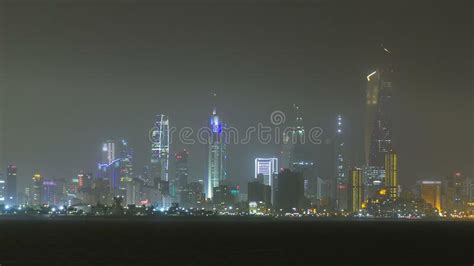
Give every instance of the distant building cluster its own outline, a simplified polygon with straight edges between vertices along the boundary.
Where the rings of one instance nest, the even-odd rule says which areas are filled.
[[[367,76],[366,107],[364,129],[364,163],[360,165],[351,164],[348,159],[350,151],[347,144],[346,121],[342,115],[337,115],[334,120],[334,135],[330,138],[332,175],[325,177],[319,176],[316,171],[317,165],[307,151],[308,146],[304,142],[305,131],[301,106],[294,105],[294,123],[289,131],[282,132],[283,143],[280,154],[255,159],[255,172],[247,186],[247,193],[242,193],[241,185],[231,184],[227,170],[227,143],[225,131],[227,127],[217,109],[213,109],[209,118],[210,140],[207,157],[207,176],[201,180],[192,177],[188,168],[189,154],[187,150],[179,150],[173,156],[170,152],[170,118],[164,114],[157,115],[153,126],[148,164],[141,170],[136,169],[134,152],[127,140],[106,140],[100,145],[101,156],[94,171],[79,171],[75,177],[63,179],[43,177],[39,172],[32,177],[31,184],[22,191],[17,190],[18,171],[16,165],[8,165],[5,175],[0,173],[0,214],[22,214],[41,213],[45,214],[140,215],[152,215],[157,213],[173,215],[219,215],[292,216],[390,218],[474,218],[474,180],[458,172],[444,178],[422,178],[414,186],[402,188],[399,182],[399,162],[392,138],[392,120],[393,68],[386,59],[376,70]]]

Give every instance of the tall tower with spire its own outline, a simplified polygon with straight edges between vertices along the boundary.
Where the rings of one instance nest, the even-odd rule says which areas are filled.
[[[294,103],[293,108],[295,117],[294,124],[285,132],[283,132],[283,139],[282,164],[283,168],[287,168],[295,172],[301,173],[304,179],[305,185],[305,196],[311,198],[316,195],[316,188],[315,165],[307,148],[306,141],[307,137],[303,123],[303,117],[302,108],[298,105]]]
[[[219,186],[222,181],[227,178],[226,163],[227,158],[226,151],[226,143],[225,134],[223,134],[224,129],[224,125],[222,121],[217,112],[215,107],[210,118],[210,131],[211,135],[209,141],[208,165],[207,188],[207,198],[213,198],[213,192],[214,188]]]
[[[392,83],[394,70],[391,61],[392,56],[390,51],[382,45],[381,53],[383,54],[381,61],[376,70],[367,76],[368,87],[367,87],[366,110],[365,141],[365,162],[366,166],[383,168],[384,164],[385,154],[391,150],[392,146],[392,126],[391,121],[392,113]]]
[[[346,173],[346,169],[347,165],[345,136],[344,127],[343,123],[344,123],[342,116],[338,114],[337,118],[336,127],[334,142],[335,166],[334,164],[335,179],[332,183],[332,188],[335,193],[335,208],[338,210],[347,210],[348,194],[348,185]]]
[[[161,181],[169,181],[169,166],[170,144],[169,121],[168,116],[163,114],[156,115],[155,125],[152,132],[151,158],[150,163],[150,176],[155,186]]]

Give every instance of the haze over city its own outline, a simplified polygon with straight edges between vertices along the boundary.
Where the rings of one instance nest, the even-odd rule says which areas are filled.
[[[349,124],[353,163],[362,163],[362,139],[366,76],[375,69],[377,51],[382,43],[391,50],[396,64],[396,88],[394,94],[393,140],[400,155],[400,183],[410,185],[420,178],[445,176],[456,171],[472,173],[472,105],[471,58],[468,54],[472,43],[466,32],[471,26],[466,16],[461,16],[456,12],[464,12],[456,5],[448,6],[422,3],[385,7],[369,4],[345,4],[344,9],[337,4],[322,3],[302,4],[209,4],[184,6],[177,4],[154,5],[146,1],[138,5],[78,3],[43,5],[10,4],[4,8],[4,55],[6,95],[4,141],[6,163],[18,165],[20,185],[26,186],[35,172],[39,172],[46,176],[69,178],[81,170],[93,171],[100,156],[100,143],[106,139],[126,138],[135,150],[137,169],[145,165],[149,159],[149,143],[147,135],[157,113],[167,113],[173,126],[198,128],[206,125],[213,106],[212,93],[218,93],[218,109],[228,124],[240,129],[261,123],[269,123],[269,115],[276,110],[289,111],[294,103],[303,107],[305,126],[319,126],[326,130],[322,137],[330,138],[332,129],[331,122],[337,114],[345,115]],[[245,183],[253,174],[253,161],[255,157],[274,155],[280,148],[275,145],[260,145],[253,141],[250,145],[235,145],[229,148],[229,175],[237,181]],[[185,147],[178,143],[171,147],[172,153],[183,147],[190,151],[190,171],[193,179],[205,178],[207,146],[199,145]],[[324,166],[331,162],[324,158],[325,146],[311,148],[323,177],[329,174]]]
[[[0,265],[20,264],[101,265],[251,265],[355,265],[358,261],[380,265],[454,265],[473,261],[459,254],[473,254],[472,245],[464,245],[474,237],[473,78],[472,7],[471,1],[436,1],[221,0],[172,1],[162,0],[63,0],[42,1],[0,0]]]

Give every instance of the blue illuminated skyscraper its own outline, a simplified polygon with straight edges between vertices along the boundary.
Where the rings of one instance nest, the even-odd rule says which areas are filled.
[[[217,113],[215,108],[210,118],[210,124],[211,134],[209,146],[208,168],[207,187],[207,198],[213,198],[213,194],[214,188],[219,186],[222,180],[226,179],[227,175],[226,170],[226,144],[225,135],[223,134],[224,126],[221,120]]]
[[[107,180],[109,183],[110,189],[115,190],[119,189],[120,185],[120,160],[117,156],[116,150],[117,146],[115,140],[106,140],[102,145],[102,157],[101,161],[98,165],[99,174],[97,175],[102,179]]]

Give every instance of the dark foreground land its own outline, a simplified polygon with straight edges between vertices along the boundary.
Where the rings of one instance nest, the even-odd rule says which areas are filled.
[[[222,218],[194,219],[171,218],[167,219],[70,219],[8,219],[0,218],[0,265],[202,265],[474,265],[474,222],[418,221],[414,222],[392,221],[297,221],[282,221],[255,219],[241,219],[235,220]]]

